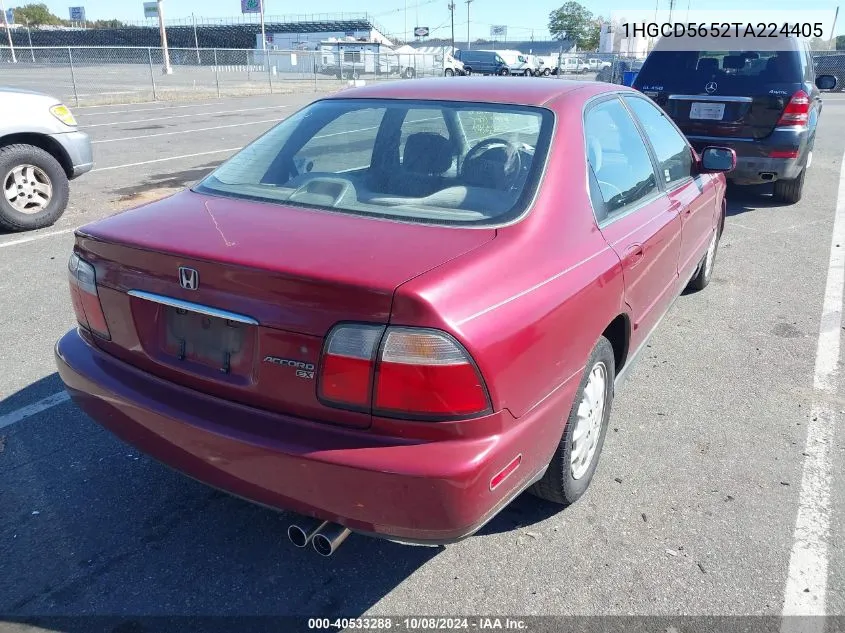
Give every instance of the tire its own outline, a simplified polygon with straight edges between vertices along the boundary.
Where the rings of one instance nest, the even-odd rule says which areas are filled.
[[[547,68],[545,68],[543,72],[543,75],[546,77],[550,76],[552,73],[551,69]]]
[[[532,77],[533,75],[532,71],[530,70],[526,70],[523,76],[526,77]]]
[[[720,218],[719,225],[714,233],[710,243],[708,249],[698,267],[695,274],[688,284],[687,289],[693,292],[697,292],[702,290],[708,286],[711,280],[716,256],[721,235],[723,223],[723,218]]]
[[[55,223],[65,210],[69,199],[69,186],[68,177],[60,163],[52,155],[40,148],[31,145],[17,144],[0,147],[0,186],[4,191],[0,193],[0,228],[12,231],[32,230],[49,226]],[[19,169],[26,171],[18,173],[18,178],[27,178],[27,182],[21,185],[24,194],[37,200],[41,197],[36,190],[32,189],[31,179],[40,187],[47,183],[50,189],[49,197],[40,211],[32,207],[25,212],[16,208],[4,194],[7,186],[14,186],[15,180],[14,172]],[[22,204],[34,204],[27,202],[29,198],[22,200]]]
[[[472,68],[470,67],[465,66],[464,69],[465,76],[471,76],[472,74]]]
[[[578,500],[587,489],[596,469],[606,434],[614,392],[615,358],[612,346],[606,338],[601,337],[592,352],[586,364],[586,369],[579,385],[577,399],[569,413],[563,434],[550,463],[542,479],[529,488],[529,492],[545,500],[567,506]],[[591,438],[595,443],[585,470],[583,464],[579,465],[578,472],[572,473],[577,468],[572,462],[572,453],[574,442],[575,429],[582,428],[579,424],[579,410],[583,412],[582,403],[586,404],[585,389],[593,374],[601,365],[605,378],[603,407],[600,418],[592,420],[598,426],[588,426],[589,432],[584,442]],[[588,423],[581,419],[581,424]]]
[[[454,72],[451,68],[447,68],[446,70],[445,68],[444,74],[446,77],[450,77],[454,76],[455,73]]]
[[[403,72],[403,77],[406,79],[411,79],[415,77],[416,73],[414,69],[409,67],[410,68],[406,68]]]
[[[509,69],[508,68],[504,68],[499,72],[500,76],[508,76],[511,74]]]
[[[789,204],[797,203],[801,200],[806,171],[805,167],[796,179],[780,180],[774,182],[774,198],[779,201]]]

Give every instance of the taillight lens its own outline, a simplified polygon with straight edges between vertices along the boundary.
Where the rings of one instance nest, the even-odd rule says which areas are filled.
[[[810,105],[810,97],[805,91],[800,90],[792,95],[776,125],[779,126],[797,126],[806,125],[808,121]]]
[[[110,335],[98,295],[96,283],[96,273],[94,267],[74,253],[70,259],[68,265],[70,289],[73,306],[78,323],[104,339],[109,339]]]
[[[335,327],[328,336],[322,361],[318,390],[321,399],[330,403],[351,408],[370,408],[375,357],[378,344],[384,330],[384,326],[375,326],[350,324]]]
[[[452,416],[479,414],[489,408],[487,394],[477,370],[462,347],[447,335],[430,330],[400,329],[389,328],[387,332],[379,360],[374,403],[374,410],[383,412],[415,415]]]
[[[490,410],[490,401],[483,381],[475,365],[464,348],[447,333],[423,328],[391,327],[351,324],[342,324],[334,328],[327,338],[322,360],[318,391],[321,400],[330,405],[368,411],[381,416],[417,419],[451,419],[482,414]]]

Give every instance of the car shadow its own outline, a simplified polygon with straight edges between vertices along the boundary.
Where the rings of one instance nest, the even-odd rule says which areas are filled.
[[[356,617],[366,611],[437,554],[442,548],[404,546],[353,534],[331,558],[323,558],[310,548],[297,549],[287,541],[286,529],[297,517],[251,504],[195,482],[138,453],[93,422],[71,402],[62,398],[60,378],[55,373],[0,401],[0,458],[0,561],[0,629],[3,622],[38,621],[54,631],[152,631],[146,616],[243,616]],[[95,628],[91,615],[112,615],[108,629]],[[182,620],[175,630],[211,630],[208,622],[195,629]],[[50,396],[59,403],[40,411],[35,405]],[[22,408],[32,414],[9,424],[10,414],[20,417]],[[277,622],[274,630],[294,630]]]
[[[738,186],[729,184],[726,192],[727,202],[727,208],[726,215],[729,217],[760,209],[790,206],[790,204],[773,199],[773,184],[767,184],[748,186]]]

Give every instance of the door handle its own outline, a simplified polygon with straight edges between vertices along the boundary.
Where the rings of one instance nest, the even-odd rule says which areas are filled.
[[[643,244],[633,244],[625,249],[622,256],[622,264],[631,267],[642,261],[644,254]]]

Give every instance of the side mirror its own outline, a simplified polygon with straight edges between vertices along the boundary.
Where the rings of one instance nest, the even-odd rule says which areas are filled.
[[[736,154],[733,149],[721,147],[706,147],[703,151],[701,157],[701,171],[705,173],[730,172],[736,167]]]
[[[821,90],[832,90],[836,87],[837,83],[837,78],[832,75],[820,75],[816,77],[815,83],[817,87]]]

